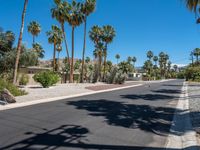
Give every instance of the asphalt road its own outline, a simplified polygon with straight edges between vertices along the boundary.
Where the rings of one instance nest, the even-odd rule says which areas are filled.
[[[43,104],[39,104],[22,108],[13,109],[0,112],[0,150],[41,150],[52,150],[56,149],[71,150],[131,150],[150,149],[159,150],[164,149],[171,124],[176,107],[181,91],[183,80],[175,80],[166,82],[146,84],[142,86],[110,92],[103,93],[52,102]]]

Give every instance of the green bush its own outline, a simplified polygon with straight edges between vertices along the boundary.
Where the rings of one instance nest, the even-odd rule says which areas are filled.
[[[28,94],[23,90],[20,90],[18,87],[7,81],[2,79],[0,79],[0,94],[2,92],[4,88],[8,89],[11,93],[12,94],[14,95],[12,96],[20,96]]]
[[[51,71],[44,71],[46,72],[41,72],[34,75],[33,78],[36,82],[38,82],[45,88],[47,88],[57,83],[58,82],[60,77],[59,76],[59,75]]]
[[[26,74],[22,74],[19,80],[19,85],[27,85],[27,84],[29,81],[29,76]]]
[[[184,79],[185,77],[185,72],[183,71],[177,73],[177,78],[180,79]]]
[[[186,80],[198,82],[200,82],[200,67],[196,67],[198,66],[194,67],[188,67],[185,72]]]

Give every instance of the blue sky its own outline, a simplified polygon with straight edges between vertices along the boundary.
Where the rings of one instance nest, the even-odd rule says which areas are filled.
[[[137,61],[136,66],[141,66],[146,59],[146,53],[148,50],[152,50],[156,56],[161,51],[168,53],[172,62],[178,64],[185,64],[189,63],[189,55],[191,50],[197,47],[200,47],[200,27],[195,22],[195,15],[187,10],[182,0],[145,0],[141,1],[135,0],[97,0],[97,6],[96,10],[88,19],[88,30],[94,25],[112,25],[116,30],[116,37],[111,45],[108,46],[108,59],[116,63],[115,56],[118,52],[121,56],[120,60],[124,60],[129,56],[137,56]],[[23,42],[29,47],[31,47],[32,37],[27,31],[27,26],[29,22],[34,20],[40,23],[42,27],[42,31],[35,41],[41,43],[46,52],[45,60],[46,59],[52,58],[53,50],[53,45],[48,44],[48,41],[46,35],[46,31],[50,30],[52,24],[56,24],[59,25],[56,20],[52,19],[51,16],[50,10],[53,6],[53,0],[29,0],[25,22],[25,28],[23,38]],[[21,15],[23,7],[23,0],[14,0],[8,1],[2,0],[0,7],[0,26],[5,30],[11,30],[16,34],[16,38],[18,38],[21,21]],[[75,36],[75,57],[81,58],[82,47],[83,43],[83,26],[81,26],[76,29]],[[92,57],[92,54],[94,47],[93,43],[87,38],[87,50],[86,55]],[[71,29],[66,23],[66,32],[69,46],[71,50]],[[61,57],[66,55],[64,48]]]

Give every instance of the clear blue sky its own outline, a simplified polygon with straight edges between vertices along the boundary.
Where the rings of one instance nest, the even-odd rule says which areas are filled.
[[[156,56],[161,51],[168,53],[173,63],[180,64],[185,64],[189,62],[189,54],[191,50],[197,47],[200,47],[200,29],[199,25],[195,24],[195,16],[187,10],[182,0],[145,0],[141,1],[135,0],[97,0],[97,6],[96,10],[88,19],[88,30],[94,25],[104,25],[111,24],[116,30],[117,35],[112,44],[108,48],[108,58],[116,63],[115,56],[118,52],[121,56],[121,60],[125,60],[129,56],[136,56],[138,60],[136,64],[137,66],[141,66],[146,58],[146,54],[147,50],[152,50]],[[53,0],[29,0],[25,22],[25,28],[23,38],[23,42],[29,47],[31,47],[32,37],[27,31],[27,26],[29,22],[34,20],[40,23],[42,27],[42,31],[36,40],[38,42],[42,44],[46,52],[45,60],[46,59],[52,58],[53,46],[49,44],[46,35],[46,31],[50,29],[52,24],[58,24],[51,16],[50,10],[53,5]],[[17,38],[18,38],[21,21],[21,15],[23,7],[23,0],[15,0],[5,1],[5,0],[1,2],[0,9],[0,26],[5,30],[11,30],[15,33]],[[76,29],[75,42],[75,57],[81,58],[82,47],[83,43],[83,26],[81,26]],[[93,43],[87,38],[87,51],[86,55],[92,57],[92,53],[94,48]],[[71,30],[66,23],[66,30],[68,42],[71,50]],[[66,56],[65,49],[60,56]]]

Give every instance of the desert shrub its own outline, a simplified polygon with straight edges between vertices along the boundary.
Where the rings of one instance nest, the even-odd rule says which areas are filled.
[[[74,74],[74,82],[75,80],[78,84],[80,81],[80,75],[78,74]]]
[[[185,71],[186,80],[198,82],[200,82],[200,67],[188,67]]]
[[[126,74],[122,74],[121,71],[119,74],[118,72],[115,78],[115,84],[123,84],[126,80],[127,77]]]
[[[26,74],[22,74],[20,77],[19,81],[19,85],[27,85],[27,84],[29,81],[29,76]]]
[[[8,89],[11,93],[12,94],[14,95],[12,96],[20,96],[28,94],[23,90],[21,90],[16,86],[10,82],[6,81],[7,80],[0,79],[0,94],[2,92],[4,88]]]
[[[99,73],[98,66],[99,65],[95,64],[94,69],[94,71],[92,79],[92,83],[96,83],[98,80]]]
[[[117,74],[118,68],[117,67],[113,67],[110,71],[111,72],[107,73],[106,82],[109,84],[113,84],[115,82],[115,78]]]
[[[59,75],[51,71],[43,71],[45,72],[41,72],[34,75],[33,78],[36,82],[38,82],[45,88],[47,88],[55,84],[59,81]]]

